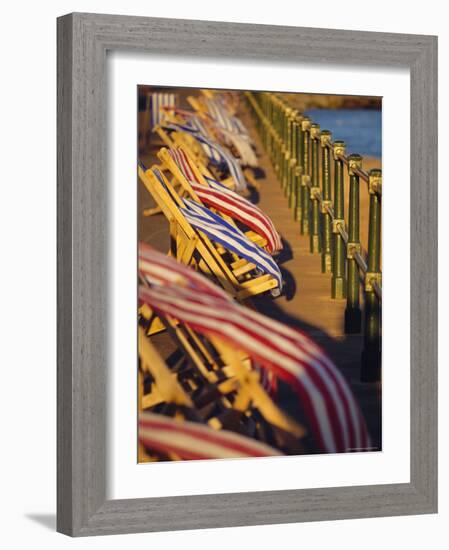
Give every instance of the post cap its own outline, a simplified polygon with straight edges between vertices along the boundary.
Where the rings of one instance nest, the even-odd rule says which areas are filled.
[[[354,169],[361,169],[362,165],[362,157],[358,154],[352,154],[348,156],[349,170],[349,174],[351,175],[355,175],[354,173]]]
[[[310,129],[311,125],[311,120],[306,116],[307,117],[303,117],[302,122],[302,131],[306,131]]]
[[[334,157],[340,156],[344,156],[346,151],[346,147],[345,142],[341,140],[334,141],[333,148]]]
[[[316,139],[319,137],[320,133],[320,125],[316,123],[312,123],[310,127],[310,135],[312,139]]]
[[[326,130],[322,130],[321,133],[320,138],[322,147],[324,147],[331,144],[331,140],[332,134],[330,131],[325,129]]]
[[[368,189],[370,194],[381,194],[382,190],[382,170],[374,168],[376,169],[370,169],[369,176]]]

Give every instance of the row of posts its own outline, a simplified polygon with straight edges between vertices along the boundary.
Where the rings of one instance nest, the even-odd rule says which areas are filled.
[[[346,299],[345,330],[346,334],[364,333],[364,346],[361,359],[361,380],[366,382],[379,381],[381,374],[381,267],[380,263],[381,227],[381,197],[382,177],[381,170],[373,169],[367,174],[362,169],[362,157],[356,154],[346,155],[344,141],[332,141],[332,134],[293,108],[278,94],[264,92],[245,92],[263,145],[268,153],[301,234],[310,236],[310,253],[321,253],[321,271],[332,275],[330,292],[333,299]],[[370,199],[367,259],[363,255],[360,240],[360,179],[367,182]],[[349,197],[348,222],[345,221],[345,168],[349,175]],[[364,316],[360,304],[360,284],[364,285]]]

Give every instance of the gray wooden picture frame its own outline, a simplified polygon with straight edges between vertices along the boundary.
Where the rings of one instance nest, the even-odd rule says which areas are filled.
[[[58,18],[58,436],[57,530],[75,536],[236,526],[428,513],[437,512],[437,37],[429,36],[286,27],[75,13]],[[107,255],[106,100],[106,54],[108,50],[130,50],[149,53],[237,59],[241,57],[268,60],[409,67],[411,76],[411,339],[411,483],[379,485],[119,500],[106,500],[106,381],[108,364],[107,345]]]

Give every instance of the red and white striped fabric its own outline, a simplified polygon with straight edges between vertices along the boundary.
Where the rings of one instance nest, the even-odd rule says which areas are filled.
[[[182,148],[169,148],[168,151],[171,157],[183,175],[190,183],[194,182],[199,184],[201,183],[200,178],[197,177],[189,159],[185,152]]]
[[[277,253],[283,249],[282,241],[271,219],[260,209],[245,198],[212,179],[205,178],[209,186],[203,185],[196,176],[189,159],[183,150],[179,149],[169,149],[169,153],[185,177],[191,185],[201,202],[229,216],[233,219],[241,222],[265,239],[267,243],[267,250],[272,254]]]
[[[141,279],[154,286],[167,285],[181,285],[214,297],[218,300],[223,300],[227,302],[233,299],[223,290],[211,282],[207,278],[188,267],[159,252],[146,243],[139,242],[139,253],[138,268]],[[273,372],[254,364],[253,367],[260,373],[262,386],[272,398],[277,394],[277,379]]]
[[[139,440],[143,446],[149,449],[165,453],[172,452],[184,459],[189,460],[269,456],[282,455],[278,450],[258,441],[227,430],[215,430],[206,425],[190,422],[184,420],[180,421],[173,418],[148,412],[142,412],[139,416]]]
[[[156,289],[139,287],[139,299],[153,308],[161,315],[171,315],[200,333],[218,337],[246,353],[263,367],[273,371],[278,377],[290,384],[297,394],[308,420],[309,429],[319,451],[329,453],[355,451],[361,451],[369,448],[370,442],[363,416],[343,376],[322,350],[306,335],[234,302],[227,302],[180,287],[164,286]]]
[[[138,266],[139,274],[143,280],[154,286],[169,285],[175,286],[180,285],[191,289],[214,297],[218,300],[222,300],[226,302],[233,300],[225,291],[194,270],[156,250],[146,243],[139,242],[138,253]]]

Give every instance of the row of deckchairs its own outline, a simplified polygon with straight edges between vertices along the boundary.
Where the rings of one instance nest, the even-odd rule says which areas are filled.
[[[145,214],[162,213],[168,221],[170,240],[168,255],[161,254],[142,242],[139,246],[139,427],[139,461],[291,454],[310,452],[345,452],[368,449],[369,438],[362,415],[345,380],[326,355],[306,335],[254,311],[250,298],[269,291],[275,298],[282,292],[283,280],[276,258],[282,247],[282,240],[269,217],[248,199],[246,178],[241,167],[250,165],[226,133],[230,132],[255,152],[247,130],[238,117],[238,95],[203,90],[200,98],[189,98],[193,113],[170,106],[163,107],[165,121],[153,128],[165,145],[157,154],[158,162],[148,168],[139,163],[137,175],[158,206]],[[277,401],[279,380],[296,394],[296,413],[300,410],[300,419],[294,419]],[[153,342],[162,335],[176,353],[162,357]]]
[[[252,147],[253,143],[245,126],[240,118],[229,112],[229,102],[225,102],[224,95],[220,94],[211,97],[206,95],[203,99],[199,98],[189,97],[188,100],[198,114],[197,119],[202,115],[206,120],[210,121],[215,134],[219,136],[225,144],[235,150],[244,165],[249,166],[254,168],[258,166],[257,158]]]
[[[203,98],[187,97],[194,110],[190,111],[167,107],[166,124],[159,127],[160,131],[187,134],[200,145],[209,162],[217,169],[226,170],[234,181],[237,191],[244,191],[247,186],[247,180],[253,186],[257,186],[257,181],[248,168],[258,168],[258,162],[253,143],[244,125],[238,117],[228,111],[227,103],[220,100],[226,95],[220,94],[212,98],[210,91],[203,90],[207,95]]]

